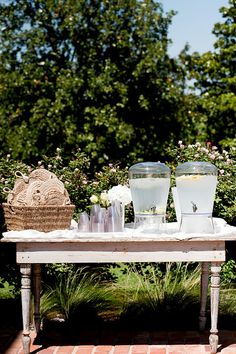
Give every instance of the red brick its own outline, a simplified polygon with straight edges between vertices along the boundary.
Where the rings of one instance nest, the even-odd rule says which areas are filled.
[[[94,346],[92,345],[80,345],[78,346],[77,347],[76,354],[91,354],[93,352]]]
[[[204,350],[206,350],[202,352],[209,354],[207,353],[211,353],[210,346],[211,345],[204,345]]]
[[[177,331],[173,332],[161,331],[153,331],[147,332],[141,331],[134,332],[123,330],[105,332],[89,331],[79,332],[76,341],[87,344],[74,346],[74,342],[70,342],[71,345],[63,345],[58,332],[45,332],[42,341],[45,348],[41,347],[41,342],[34,340],[36,336],[35,332],[30,332],[31,340],[31,352],[38,351],[38,354],[54,354],[56,349],[57,354],[88,354],[148,354],[146,353],[155,354],[210,354],[209,337],[209,331],[200,332],[196,331]],[[0,353],[9,354],[23,354],[22,345],[22,332],[16,332],[6,336],[4,331],[0,336]],[[225,354],[236,354],[236,331],[230,330],[219,332],[219,348],[223,348],[218,353]],[[115,348],[111,345],[117,338]],[[96,346],[90,343],[103,343]],[[108,336],[106,341],[106,332]],[[85,343],[85,337],[88,337]],[[55,345],[57,342],[57,348]]]
[[[166,347],[156,346],[151,346],[150,348],[150,352],[148,353],[153,354],[166,354],[167,352]]]
[[[53,347],[50,347],[42,349],[37,353],[44,354],[53,354],[56,348],[54,345]]]
[[[150,346],[146,345],[133,345],[131,348],[131,353],[134,354],[147,354],[148,352],[148,347]]]
[[[112,354],[128,354],[130,349],[130,345],[116,345],[114,348],[114,353]]]
[[[167,347],[169,348],[169,349],[168,353],[171,354],[202,354],[211,353],[207,351],[206,350],[206,346],[202,345],[171,345]]]
[[[30,348],[30,352],[32,352],[42,347],[41,343],[40,345],[32,344],[31,344]]]
[[[92,350],[88,349],[77,349],[75,353],[78,354],[92,354]]]
[[[223,348],[220,352],[222,354],[235,354],[236,352],[235,348],[225,347],[227,348]]]
[[[198,354],[205,353],[205,349],[204,345],[184,345],[184,353],[188,354],[189,353],[194,354]]]
[[[168,347],[169,349],[168,354],[186,354],[187,352],[185,350],[185,346],[183,345],[169,345]],[[199,349],[199,354],[201,354],[201,352]],[[190,353],[193,354],[190,352],[187,353],[190,354]]]
[[[95,349],[94,353],[99,354],[97,353],[103,354],[107,354],[111,352],[113,348],[111,345],[99,345],[95,347]]]
[[[63,346],[59,347],[59,348],[56,353],[59,354],[71,354],[73,352],[74,348],[74,346]]]

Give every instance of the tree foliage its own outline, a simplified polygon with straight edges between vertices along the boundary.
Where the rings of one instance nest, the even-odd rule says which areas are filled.
[[[235,77],[236,67],[235,55],[236,47],[236,0],[229,0],[229,6],[220,8],[224,22],[215,24],[213,32],[217,39],[214,45],[214,51],[204,53],[202,56],[196,53],[191,57],[188,58],[191,68],[190,72],[191,78],[195,78],[195,86],[200,93],[198,104],[198,113],[205,117],[205,136],[210,140],[217,144],[226,138],[231,139],[235,138],[236,104],[236,75]]]
[[[223,140],[235,138],[235,0],[229,0],[229,6],[221,9],[225,22],[216,24],[213,32],[217,38],[214,52],[189,55],[187,49],[182,52],[178,58],[170,58],[168,51],[169,40],[168,31],[174,12],[164,13],[160,1],[148,0],[111,0],[83,0],[79,1],[65,0],[11,0],[0,5],[0,142],[3,153],[28,162],[34,162],[44,154],[53,156],[57,147],[61,147],[69,159],[71,154],[81,149],[88,155],[93,166],[119,160],[128,164],[138,160],[155,160],[164,159],[166,147],[181,140],[192,143],[196,140],[204,142],[210,140],[217,144]],[[196,91],[191,93],[185,90],[188,84],[186,70],[189,70],[189,79],[194,79]]]
[[[6,5],[0,5],[0,127],[0,141],[5,154],[11,149],[13,157],[31,161],[43,154],[50,154],[60,145],[69,156],[71,150],[82,148],[95,162],[104,163],[105,159],[126,161],[145,158],[160,158],[164,146],[177,139],[184,126],[178,112],[182,104],[185,79],[183,67],[168,56],[168,27],[174,12],[164,15],[161,3],[151,0],[122,0],[118,1],[98,0],[84,0],[78,1],[66,0],[12,0]]]

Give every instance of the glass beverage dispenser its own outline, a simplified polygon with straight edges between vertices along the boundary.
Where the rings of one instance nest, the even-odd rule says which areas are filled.
[[[129,181],[133,203],[135,219],[135,228],[151,230],[156,231],[160,230],[161,226],[165,221],[166,209],[168,196],[170,185],[170,168],[163,163],[157,162],[142,162],[134,165],[129,168]]]
[[[181,221],[180,230],[186,232],[205,232],[210,233],[214,232],[214,229],[212,217],[213,207],[217,182],[217,168],[212,164],[208,162],[186,162],[176,167],[176,184],[181,213]]]

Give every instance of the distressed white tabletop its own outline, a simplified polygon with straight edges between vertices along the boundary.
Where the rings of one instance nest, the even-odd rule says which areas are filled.
[[[23,242],[88,242],[120,242],[140,241],[144,242],[153,241],[163,242],[170,241],[213,241],[213,240],[217,241],[236,240],[236,227],[229,225],[222,219],[214,218],[214,225],[215,233],[184,233],[180,232],[178,223],[168,223],[163,226],[163,231],[156,232],[142,231],[133,228],[132,224],[128,225],[125,228],[124,232],[105,232],[101,233],[83,232],[78,231],[77,227],[74,227],[68,230],[57,230],[49,232],[42,232],[35,230],[9,231],[4,233],[3,234],[2,242],[14,242],[18,243]]]

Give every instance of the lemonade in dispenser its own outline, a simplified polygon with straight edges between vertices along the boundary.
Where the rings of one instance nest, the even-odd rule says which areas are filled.
[[[181,230],[189,232],[208,232],[210,233],[214,231],[213,221],[212,219],[213,207],[217,183],[217,168],[212,164],[208,162],[186,162],[177,166],[176,171],[176,184],[177,190],[181,213]]]
[[[163,163],[157,162],[142,162],[134,165],[129,168],[129,181],[134,209],[135,221],[135,228],[146,230],[160,231],[161,225],[165,222],[166,209],[168,196],[170,185],[170,168]]]

